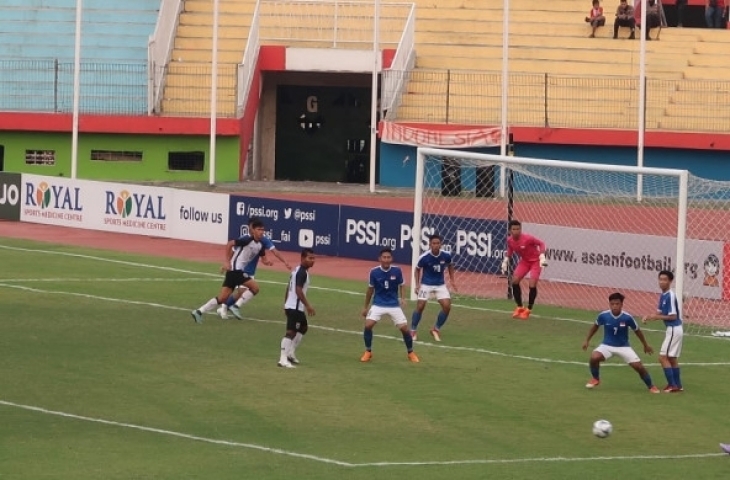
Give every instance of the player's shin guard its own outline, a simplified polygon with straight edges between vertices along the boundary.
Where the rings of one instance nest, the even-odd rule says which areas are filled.
[[[204,313],[208,311],[210,311],[214,309],[218,306],[218,302],[217,298],[212,298],[205,304],[198,309],[200,312]]]
[[[680,377],[680,369],[681,368],[677,367],[676,368],[672,368],[673,372],[673,376],[674,378],[675,384],[678,388],[682,388],[682,383]]]
[[[230,295],[227,300],[226,303],[227,306],[230,307],[234,306],[236,302],[234,295]]]
[[[297,332],[291,342],[291,346],[287,356],[294,356],[296,351],[296,350],[301,342],[303,337],[303,333]]]
[[[449,314],[445,312],[441,311],[438,315],[435,327],[438,330],[440,330],[446,322]]]
[[[373,332],[372,329],[369,329],[365,328],[363,334],[364,342],[366,349],[366,350],[370,351],[372,347],[373,336]]]
[[[674,376],[674,372],[672,368],[664,368],[663,370],[669,386],[677,386],[675,377]]]
[[[246,303],[254,297],[254,295],[250,290],[246,290],[239,299],[239,300],[235,302],[235,306],[240,308],[242,305]]]
[[[413,351],[413,340],[410,332],[408,331],[402,331],[402,335],[404,342],[405,345],[409,353]]]
[[[533,307],[537,296],[537,288],[535,287],[531,287],[529,288],[528,301],[528,309],[532,310]]]
[[[289,352],[292,346],[292,339],[286,336],[284,336],[281,341],[280,352],[281,350],[280,357],[280,363],[284,364],[288,363],[287,357],[289,356]]]
[[[411,326],[411,330],[417,330],[419,324],[421,320],[422,314],[422,312],[416,311],[415,310],[412,314]]]
[[[521,286],[517,283],[512,285],[512,291],[514,300],[517,305],[517,306],[521,307],[523,306],[522,295]]]

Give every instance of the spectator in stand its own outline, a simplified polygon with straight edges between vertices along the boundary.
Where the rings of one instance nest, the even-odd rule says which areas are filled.
[[[705,19],[708,28],[723,28],[723,18],[726,5],[726,0],[706,0],[705,13]]]
[[[603,13],[603,9],[600,5],[600,0],[592,0],[592,7],[588,15],[584,20],[591,25],[592,31],[589,37],[594,39],[597,28],[605,25],[605,17]]]
[[[660,11],[659,6],[656,0],[647,0],[647,6],[646,19],[647,25],[645,29],[644,27],[646,40],[651,40],[650,33],[651,29],[659,27],[659,31],[656,37],[658,41],[661,30],[662,24],[661,19],[661,15]]]
[[[617,9],[614,25],[614,33],[613,38],[617,40],[619,27],[626,27],[630,28],[630,34],[629,39],[635,39],[635,28],[636,24],[634,16],[634,10],[633,6],[628,4],[627,0],[620,0],[620,4]]]
[[[685,13],[688,2],[688,0],[676,0],[677,16],[678,21],[677,22],[677,27],[683,27],[685,17]]]

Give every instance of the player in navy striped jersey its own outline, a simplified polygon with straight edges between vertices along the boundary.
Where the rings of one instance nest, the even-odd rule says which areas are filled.
[[[660,393],[659,389],[654,385],[650,375],[629,343],[628,330],[632,330],[642,343],[645,354],[652,354],[653,350],[646,340],[634,318],[623,310],[623,301],[625,297],[621,293],[615,292],[608,297],[610,309],[602,312],[598,316],[594,325],[592,325],[582,346],[583,350],[587,350],[591,339],[601,326],[604,328],[604,337],[602,343],[592,352],[589,363],[592,379],[586,384],[586,388],[594,388],[600,384],[599,368],[601,363],[615,355],[621,358],[637,372],[651,393]]]
[[[293,368],[300,363],[296,356],[296,350],[308,328],[307,315],[314,316],[315,312],[307,297],[307,292],[310,281],[309,269],[315,264],[315,255],[313,250],[305,247],[301,252],[301,258],[300,265],[293,270],[285,293],[284,304],[286,319],[286,332],[281,342],[280,355],[278,366],[286,368]]]
[[[270,238],[264,234],[261,238],[261,242],[263,247],[259,255],[255,257],[247,263],[243,270],[250,278],[254,278],[258,266],[259,258],[265,266],[272,266],[273,262],[266,258],[267,251],[271,253],[284,264],[288,271],[292,271],[289,264],[279,252]],[[219,307],[217,312],[222,319],[228,319],[228,310],[241,321],[243,318],[240,312],[240,308],[255,296],[244,286],[238,286],[229,297],[226,302]],[[250,217],[248,224],[250,230],[252,222],[259,220],[257,217]]]
[[[450,293],[445,283],[444,272],[448,271],[451,287],[456,291],[456,285],[454,277],[454,268],[451,253],[441,250],[442,238],[438,235],[430,235],[429,240],[429,250],[420,256],[414,271],[415,289],[417,296],[417,303],[411,319],[411,336],[415,341],[417,337],[417,329],[429,297],[435,296],[441,308],[434,326],[430,332],[435,341],[441,342],[440,330],[447,320],[451,309]]]
[[[221,290],[218,296],[213,298],[197,309],[190,312],[196,323],[203,323],[203,313],[210,311],[226,301],[235,288],[241,285],[246,287],[251,296],[258,294],[259,288],[254,279],[244,272],[245,266],[253,259],[259,256],[263,247],[261,240],[264,234],[264,225],[262,221],[257,220],[252,223],[249,234],[228,242],[225,247],[225,260],[220,270],[226,272]]]
[[[362,315],[365,319],[363,336],[366,350],[359,361],[368,363],[372,358],[373,328],[383,316],[389,316],[395,325],[401,332],[408,354],[408,358],[411,362],[418,363],[419,359],[413,350],[413,341],[408,327],[408,323],[402,308],[405,304],[405,291],[403,275],[400,267],[392,265],[393,257],[391,248],[384,248],[380,253],[379,259],[380,265],[370,270],[369,281]]]
[[[662,292],[660,296],[657,312],[643,317],[642,323],[660,320],[664,322],[666,329],[665,337],[659,353],[659,357],[668,385],[662,390],[667,393],[682,392],[683,388],[680,376],[680,368],[677,360],[681,353],[683,340],[683,326],[677,298],[675,292],[670,289],[675,275],[670,270],[664,270],[658,273],[659,286]]]

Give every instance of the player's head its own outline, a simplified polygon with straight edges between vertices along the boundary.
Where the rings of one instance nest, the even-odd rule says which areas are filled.
[[[593,0],[592,3],[593,6],[596,7],[600,4],[599,0]]]
[[[516,220],[511,220],[508,225],[509,225],[509,233],[515,240],[519,238],[521,231],[522,226],[520,221]]]
[[[386,247],[380,251],[379,260],[382,268],[387,269],[391,266],[393,259],[393,253],[392,249]]]
[[[618,315],[621,313],[625,296],[617,291],[613,293],[608,296],[610,309],[613,315]]]
[[[303,248],[300,255],[301,259],[301,265],[305,268],[310,268],[314,265],[315,261],[315,254],[313,249],[309,248]]]
[[[438,235],[433,235],[429,236],[429,244],[430,250],[433,254],[437,254],[440,251],[442,243],[442,238]]]
[[[257,221],[261,221],[262,220],[258,217],[252,216],[253,217],[249,217],[248,224],[249,228],[251,228],[253,223]]]
[[[671,284],[674,279],[674,273],[669,270],[661,270],[658,275],[659,286],[662,291],[666,291],[670,289]]]
[[[249,234],[254,240],[259,241],[263,236],[265,231],[264,222],[257,218],[249,220]]]

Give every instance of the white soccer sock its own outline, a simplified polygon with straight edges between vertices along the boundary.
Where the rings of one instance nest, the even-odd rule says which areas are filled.
[[[281,339],[281,344],[280,363],[287,363],[288,361],[287,357],[291,348],[292,343],[292,339],[285,336]]]
[[[214,309],[218,306],[218,303],[217,298],[214,297],[205,304],[198,309],[198,310],[202,313],[213,310]]]
[[[235,306],[239,308],[244,304],[246,303],[254,297],[254,295],[250,290],[246,290],[236,302],[235,301]]]
[[[291,341],[291,344],[290,349],[287,356],[295,356],[295,354],[296,350],[301,342],[303,337],[303,333],[297,332],[295,336]]]

